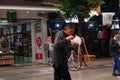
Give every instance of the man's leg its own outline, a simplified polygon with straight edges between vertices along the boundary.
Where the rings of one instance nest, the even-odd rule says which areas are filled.
[[[118,74],[120,77],[120,63],[119,54],[118,56],[117,65]]]
[[[113,69],[113,73],[111,74],[116,75],[117,65],[118,59],[117,55],[114,55],[114,62]]]
[[[54,71],[54,80],[62,80],[62,76],[61,76],[63,72],[61,72],[61,67],[56,65],[53,65]]]
[[[71,80],[71,78],[68,68],[68,66],[64,66],[62,70],[63,70],[62,73],[63,71],[62,77],[63,75],[63,80]]]

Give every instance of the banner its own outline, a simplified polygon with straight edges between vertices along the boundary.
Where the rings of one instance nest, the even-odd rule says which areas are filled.
[[[42,29],[41,20],[37,20],[35,23],[35,26],[36,30],[35,28],[36,32],[36,39],[35,37],[36,41],[35,39],[36,43],[35,41],[36,47],[36,59],[38,60],[42,60],[43,56],[43,43],[42,36],[43,38],[42,33]]]

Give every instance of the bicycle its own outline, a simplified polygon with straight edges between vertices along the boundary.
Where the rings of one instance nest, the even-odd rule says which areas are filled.
[[[74,58],[74,51],[75,50],[71,51],[71,54],[69,58],[68,59],[68,65],[70,70],[75,71],[80,69],[80,63],[78,59]]]
[[[78,53],[77,51],[78,54],[76,59],[74,55],[74,50],[71,51],[71,54],[69,58],[68,59],[68,65],[70,70],[75,71],[79,70],[82,66],[84,64],[86,67],[88,67],[86,63],[85,62],[85,57],[83,56],[86,56],[82,54],[81,51],[80,45],[78,45]],[[85,47],[86,54],[89,61],[88,55],[89,55],[84,41],[84,38],[81,38],[83,42],[83,46]],[[83,63],[83,64],[82,64],[82,63]]]

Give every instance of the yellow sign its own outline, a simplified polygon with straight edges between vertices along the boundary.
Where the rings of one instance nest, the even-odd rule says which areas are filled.
[[[96,11],[97,13],[101,13],[101,11],[100,4],[98,7],[90,9],[93,11]]]

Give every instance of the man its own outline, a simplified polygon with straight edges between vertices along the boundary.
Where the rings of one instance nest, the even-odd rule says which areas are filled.
[[[56,35],[55,34],[54,47],[54,52],[53,61],[54,75],[54,80],[71,80],[71,79],[68,69],[68,64],[67,66],[68,60],[68,56],[71,49],[71,48],[75,48],[77,45],[76,43],[72,43],[72,44],[71,46],[71,41],[74,37],[73,35],[75,28],[73,24],[72,23],[68,23],[68,25],[67,23],[62,31],[58,31]]]

